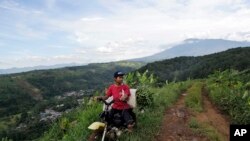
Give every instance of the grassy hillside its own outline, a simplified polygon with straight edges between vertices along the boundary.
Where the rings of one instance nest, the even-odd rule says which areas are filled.
[[[250,100],[249,81],[249,70],[247,70],[240,72],[229,70],[222,72],[217,72],[204,79],[189,80],[180,82],[172,82],[160,88],[147,86],[149,87],[145,88],[150,90],[153,100],[150,106],[145,106],[143,113],[136,109],[135,110],[138,120],[138,125],[134,132],[130,134],[125,133],[118,139],[122,141],[152,141],[159,134],[163,121],[165,110],[175,103],[182,92],[188,93],[185,100],[185,104],[191,109],[197,112],[201,112],[203,107],[202,99],[203,89],[205,87],[208,91],[208,96],[217,107],[230,117],[230,123],[245,124],[249,124],[250,114],[249,104]],[[101,111],[101,104],[93,102],[84,108],[78,108],[76,112],[71,113],[60,119],[57,123],[53,124],[52,128],[43,135],[38,141],[53,140],[71,141],[78,140],[87,140],[91,132],[91,131],[86,128],[94,121],[98,121],[98,115]],[[189,122],[189,128],[193,130],[199,136],[204,136],[212,140],[224,140],[217,132],[217,130],[204,123],[198,123],[193,117]]]
[[[138,126],[132,134],[123,134],[120,138],[121,141],[137,140],[152,141],[159,132],[165,109],[175,102],[181,92],[185,91],[189,94],[185,102],[186,105],[196,111],[201,112],[202,110],[201,94],[203,93],[203,88],[208,90],[208,96],[212,101],[221,110],[230,117],[230,122],[240,124],[249,124],[250,114],[249,104],[250,100],[249,84],[250,79],[249,74],[250,62],[249,58],[250,54],[250,48],[236,48],[224,52],[198,57],[181,57],[149,64],[138,70],[140,71],[149,70],[149,72],[156,74],[160,80],[185,80],[187,81],[164,83],[163,87],[159,88],[148,85],[151,81],[150,79],[152,75],[147,75],[146,73],[140,74],[137,72],[127,76],[133,81],[126,81],[132,84],[143,84],[147,83],[146,87],[142,87],[143,89],[138,90],[140,93],[136,95],[140,97],[137,100],[143,97],[150,102],[141,104],[147,104],[143,106],[139,105],[137,107],[144,107],[145,112],[141,113],[138,109],[135,110],[138,117]],[[54,139],[55,140],[86,140],[90,134],[90,131],[86,127],[92,122],[98,120],[98,114],[101,110],[100,104],[93,103],[89,108],[79,109],[78,114],[70,114],[65,117],[68,124],[66,131],[59,125],[63,123],[63,117],[59,122],[55,123],[51,129],[45,133],[45,134],[40,140]],[[209,138],[215,138],[219,139],[216,134],[215,130],[207,127],[199,126],[199,131],[202,131],[203,135]],[[200,79],[191,80],[187,78],[204,78]],[[191,128],[193,124],[191,120],[190,126]],[[149,88],[151,92],[147,92]],[[234,70],[227,70],[229,69],[236,69]],[[88,115],[83,116],[84,113]]]
[[[247,48],[240,48],[230,49],[226,51],[204,56],[196,57],[179,57],[162,61],[154,62],[155,63],[150,63],[139,69],[140,72],[145,72],[143,71],[147,70],[151,73],[155,74],[157,76],[164,82],[167,80],[170,81],[178,81],[185,80],[188,78],[194,79],[199,78],[204,78],[208,76],[210,74],[217,70],[221,70],[222,71],[228,69],[233,69],[241,71],[250,67],[250,47],[245,47]]]
[[[92,95],[95,91],[102,90],[110,83],[113,81],[113,72],[117,70],[128,72],[135,70],[142,66],[144,64],[133,62],[123,62],[90,64],[86,66],[70,67],[60,69],[40,70],[16,74],[6,75],[0,75],[0,80],[0,138],[6,136],[12,137],[13,136],[18,139],[31,139],[39,136],[50,123],[46,122],[47,123],[40,122],[41,117],[40,113],[47,109],[52,109],[58,112],[62,112],[75,107],[82,101],[82,97]],[[42,130],[36,131],[39,127]],[[47,125],[42,127],[41,124]],[[19,127],[20,130],[15,130]],[[29,137],[27,138],[28,133]]]
[[[141,65],[140,63],[120,62],[115,63],[109,63],[91,64],[86,66],[72,67],[65,68],[61,69],[45,70],[39,71],[32,71],[30,72],[17,74],[0,76],[0,118],[9,114],[15,114],[19,112],[26,111],[25,107],[32,105],[38,101],[46,100],[57,95],[61,95],[66,92],[93,89],[97,89],[102,88],[112,81],[112,75],[115,70],[120,70],[128,72],[140,67]]]
[[[151,87],[149,89],[154,99],[151,105],[144,108],[145,112],[141,113],[138,108],[135,111],[138,118],[138,126],[135,133],[129,134],[124,134],[120,138],[120,140],[125,141],[140,141],[142,140],[147,141],[151,141],[154,139],[154,135],[160,130],[160,124],[163,118],[163,114],[165,109],[170,106],[176,101],[179,96],[179,94],[190,86],[192,82],[187,80],[186,82],[172,83],[161,88],[155,88]],[[87,140],[91,132],[87,127],[93,122],[99,120],[98,116],[101,111],[101,107],[100,103],[92,102],[82,108],[78,108],[76,111],[69,114],[62,118],[50,128],[50,130],[46,132],[42,138],[38,139],[39,141],[56,140],[68,141],[83,140],[83,141]]]
[[[77,97],[64,97],[64,99],[59,99],[55,96],[62,96],[67,92],[83,90],[97,90],[106,86],[112,81],[112,72],[118,69],[126,72],[133,71],[140,65],[128,62],[120,62],[118,63],[91,64],[87,66],[41,71],[36,71],[12,75],[1,76],[0,86],[1,100],[0,111],[5,114],[1,118],[0,126],[1,130],[1,137],[11,137],[15,140],[26,139],[33,139],[39,136],[44,130],[48,128],[49,123],[39,122],[39,116],[34,116],[45,109],[51,108],[57,111],[64,111],[59,107],[54,107],[62,104],[68,108],[78,107],[76,110],[64,115],[57,121],[52,126],[40,140],[52,139],[57,140],[85,140],[90,133],[86,128],[90,123],[98,119],[98,114],[101,110],[101,105],[96,103],[88,106],[86,98],[79,107]],[[141,114],[138,110],[139,119],[138,128],[136,132],[126,137],[122,136],[120,140],[149,140],[153,139],[155,133],[160,129],[159,127],[165,108],[175,101],[181,91],[186,90],[191,83],[190,79],[204,78],[203,82],[209,92],[209,96],[218,107],[230,116],[233,123],[249,124],[249,89],[250,47],[245,48],[238,48],[214,54],[197,57],[180,57],[148,64],[139,69],[140,72],[148,71],[150,73],[132,73],[127,77],[132,80],[127,82],[136,85],[140,84],[144,87],[139,87],[138,97],[146,99],[147,103],[138,101],[141,105],[137,105],[140,107],[145,107],[145,114]],[[199,82],[188,90],[195,92],[189,99],[188,106],[195,107],[199,112],[200,103],[193,102],[199,100],[200,86]],[[155,88],[157,82],[152,77],[151,73],[155,74],[164,86],[161,88]],[[166,83],[165,80],[174,81],[188,80],[189,81],[176,83],[174,82]],[[22,123],[30,126],[16,130],[16,127],[22,127]],[[235,69],[232,72],[227,69]],[[154,85],[150,85],[152,81]],[[92,93],[95,91],[88,91]]]

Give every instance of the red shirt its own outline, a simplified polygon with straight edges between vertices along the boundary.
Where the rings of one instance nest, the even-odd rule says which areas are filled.
[[[106,94],[108,97],[113,96],[114,102],[112,106],[113,109],[117,109],[119,110],[132,108],[127,104],[128,103],[120,100],[120,99],[122,95],[123,92],[126,95],[128,95],[128,98],[131,94],[130,93],[130,89],[128,85],[124,84],[123,84],[119,86],[114,84],[110,86],[107,91]]]

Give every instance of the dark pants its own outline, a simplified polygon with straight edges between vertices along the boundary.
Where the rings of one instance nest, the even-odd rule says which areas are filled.
[[[111,109],[110,114],[110,116],[111,120],[115,118],[113,117],[117,114],[120,114],[121,115],[123,120],[124,120],[126,126],[135,122],[136,118],[136,116],[134,112],[133,113],[133,109],[127,109],[121,110],[115,109]]]

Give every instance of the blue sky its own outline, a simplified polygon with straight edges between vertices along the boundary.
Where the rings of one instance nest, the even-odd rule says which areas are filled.
[[[82,64],[87,63],[113,61],[146,56],[162,51],[164,45],[180,42],[188,38],[218,38],[234,40],[250,40],[250,4],[248,0],[211,0],[207,1],[201,0],[70,0],[0,0],[0,69],[15,67],[21,67],[43,65],[50,65],[66,63],[78,63]]]

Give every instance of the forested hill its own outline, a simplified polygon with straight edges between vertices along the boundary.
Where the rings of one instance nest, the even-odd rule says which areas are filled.
[[[83,66],[62,68],[60,69],[40,70],[16,74],[4,75],[0,75],[0,139],[6,137],[16,140],[31,140],[37,138],[43,134],[43,132],[47,130],[52,122],[64,113],[71,110],[84,103],[84,97],[94,94],[96,91],[103,92],[104,88],[108,86],[113,80],[113,75],[114,71],[119,70],[126,72],[130,72],[139,68],[144,64],[140,63],[120,61],[121,62],[101,63],[90,64],[85,66]]]
[[[27,111],[30,108],[41,101],[45,100],[58,95],[62,95],[66,92],[84,90],[88,90],[102,88],[109,83],[113,81],[112,76],[114,71],[119,70],[127,72],[137,69],[143,65],[140,63],[132,62],[116,62],[112,63],[98,63],[86,65],[87,66],[69,67],[60,69],[56,69],[35,71],[28,72],[24,73],[5,75],[0,76],[0,113],[1,117]]]
[[[148,64],[139,69],[139,72],[143,72],[146,70],[158,76],[160,80],[164,81],[168,80],[169,81],[178,81],[185,80],[189,78],[203,78],[207,76],[217,70],[221,70],[222,71],[228,69],[242,70],[249,69],[250,67],[250,47],[247,47],[243,48],[236,48],[221,52],[203,56],[195,57],[178,57],[171,59],[164,60],[151,63]]]

